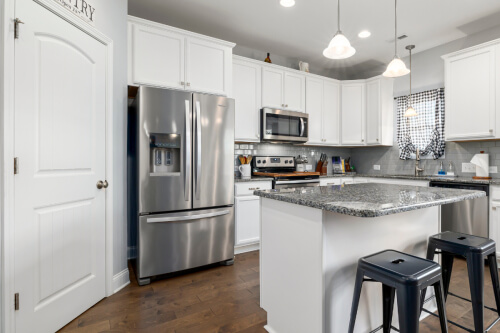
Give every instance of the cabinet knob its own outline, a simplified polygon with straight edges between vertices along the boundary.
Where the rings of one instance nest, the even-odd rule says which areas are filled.
[[[362,139],[361,142],[364,142],[366,140]]]
[[[286,104],[285,107],[288,107],[288,104]]]
[[[182,81],[179,83],[184,86],[186,84],[184,83],[186,82]]]
[[[489,132],[492,133],[493,133],[493,129],[490,129]]]
[[[188,81],[187,86],[190,86],[190,83]]]
[[[380,139],[376,139],[377,143],[379,140]]]

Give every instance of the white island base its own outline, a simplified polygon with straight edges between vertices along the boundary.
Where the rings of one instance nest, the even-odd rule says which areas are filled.
[[[393,249],[425,258],[428,237],[439,232],[440,220],[440,206],[436,206],[379,217],[369,218],[356,217],[265,198],[261,198],[261,250],[260,255],[261,307],[267,311],[267,324],[264,329],[271,333],[347,333],[358,258],[387,249]],[[364,282],[355,329],[355,333],[368,333],[382,324],[382,288],[380,283],[370,283]],[[397,305],[395,305],[393,321],[393,326],[398,327]],[[425,308],[434,311],[436,307],[434,300],[426,303]],[[429,288],[428,295],[434,295]]]

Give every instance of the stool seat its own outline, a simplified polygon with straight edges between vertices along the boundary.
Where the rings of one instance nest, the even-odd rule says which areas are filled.
[[[360,259],[357,266],[365,271],[365,275],[371,277],[376,276],[376,280],[392,287],[396,287],[397,284],[403,284],[420,285],[424,283],[428,283],[431,279],[431,285],[433,280],[439,280],[441,273],[441,267],[436,262],[393,250],[386,250]]]
[[[398,300],[399,333],[418,333],[421,307],[421,291],[430,286],[434,287],[442,332],[448,332],[445,308],[442,277],[440,265],[432,261],[394,250],[386,250],[359,259],[353,296],[348,333],[353,333],[360,299],[363,281],[382,282],[383,310],[383,322],[381,327],[383,333],[391,333],[391,326],[395,296]]]
[[[496,246],[494,241],[490,239],[456,232],[447,231],[430,237],[431,241],[436,244],[438,248],[444,251],[464,256],[468,253],[481,253],[485,255],[495,251]]]

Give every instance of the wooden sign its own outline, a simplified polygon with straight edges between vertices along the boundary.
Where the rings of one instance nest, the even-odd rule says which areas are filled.
[[[93,25],[94,25],[95,14],[96,10],[95,7],[86,0],[54,0],[65,8],[81,18],[85,21]]]

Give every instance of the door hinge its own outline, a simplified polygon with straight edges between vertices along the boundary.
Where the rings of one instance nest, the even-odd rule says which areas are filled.
[[[14,160],[14,174],[18,174],[19,172],[19,161],[17,157],[15,157]]]
[[[24,22],[23,22],[18,18],[17,17],[14,21],[14,37],[15,39],[19,39],[19,24],[24,24]]]
[[[19,293],[15,293],[14,302],[14,307],[16,311],[19,310]]]

